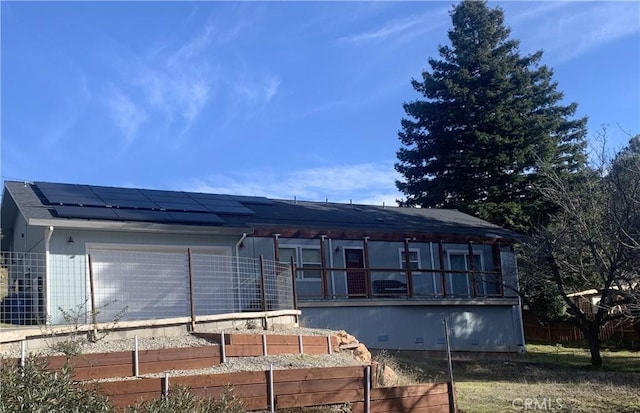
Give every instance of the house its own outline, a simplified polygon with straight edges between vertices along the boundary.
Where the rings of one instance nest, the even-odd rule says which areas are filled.
[[[1,206],[2,247],[5,282],[3,307],[16,324],[40,322],[64,323],[70,312],[91,305],[90,314],[102,320],[176,317],[293,308],[301,309],[304,326],[347,330],[371,348],[438,350],[446,348],[443,321],[447,318],[453,350],[521,352],[524,343],[514,247],[519,235],[455,210],[427,209],[270,199],[262,197],[211,194],[41,182],[30,183],[6,181]]]

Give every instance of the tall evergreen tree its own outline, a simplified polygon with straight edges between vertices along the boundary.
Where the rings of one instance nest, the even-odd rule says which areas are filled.
[[[557,90],[557,83],[552,80],[553,71],[540,63],[542,51],[522,57],[519,53],[519,40],[509,39],[510,29],[504,25],[503,11],[499,8],[489,8],[485,1],[465,1],[453,7],[451,14],[453,27],[448,33],[451,46],[439,46],[440,61],[430,57],[428,61],[431,71],[422,72],[422,81],[412,80],[413,88],[427,99],[403,104],[408,118],[403,119],[399,135],[402,145],[397,153],[398,161],[394,167],[405,179],[395,183],[406,198],[401,202],[407,206],[454,208],[515,230],[528,231],[532,220],[544,218],[548,205],[542,205],[533,188],[539,180],[539,168],[542,163],[549,165],[562,177],[567,177],[583,167],[586,161],[585,148],[586,118],[570,119],[575,113],[577,104],[562,105],[563,94]]]

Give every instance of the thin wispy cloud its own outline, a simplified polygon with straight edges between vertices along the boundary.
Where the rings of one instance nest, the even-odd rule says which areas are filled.
[[[104,103],[109,112],[109,116],[124,136],[124,150],[130,145],[140,126],[147,118],[145,111],[134,103],[133,100],[122,91],[116,88],[113,88],[104,95]]]
[[[118,79],[111,81],[116,85],[104,99],[105,105],[115,123],[125,134],[129,141],[142,131],[141,122],[149,119],[148,126],[154,130],[146,135],[171,137],[171,143],[176,147],[181,144],[181,139],[196,121],[209,100],[216,81],[214,69],[210,66],[207,51],[214,37],[214,31],[212,25],[205,25],[191,37],[176,47],[166,43],[152,43],[146,52],[138,55],[125,50],[114,52],[107,58],[114,64],[118,74]]]
[[[448,22],[443,18],[449,10],[448,6],[447,8],[442,8],[418,15],[413,15],[403,18],[394,19],[386,22],[381,27],[358,33],[352,33],[340,38],[339,41],[358,45],[373,42],[391,41],[396,46],[420,35],[446,25]]]
[[[340,165],[288,171],[264,170],[243,174],[235,173],[212,175],[203,180],[197,179],[177,186],[183,190],[212,193],[234,194],[262,196],[278,199],[293,199],[315,201],[348,202],[383,205],[395,205],[396,201],[400,196],[395,187],[395,180],[400,177],[394,170],[391,162],[374,164],[370,163],[347,165]]]
[[[640,30],[640,7],[637,2],[605,2],[601,3],[579,2],[563,3],[564,7],[542,7],[534,15],[539,22],[536,26],[532,27],[526,22],[528,15],[516,23],[523,25],[515,36],[521,38],[523,42],[533,50],[544,49],[546,60],[554,64],[566,62],[590,52],[590,51],[625,37],[638,34]],[[514,24],[514,30],[519,27]],[[546,13],[546,17],[541,16]]]
[[[412,18],[404,19],[397,21],[393,21],[385,24],[383,27],[376,30],[362,33],[350,34],[341,38],[340,40],[348,42],[357,43],[374,40],[382,40],[394,35],[398,34],[415,27],[423,22],[423,18],[413,17]]]

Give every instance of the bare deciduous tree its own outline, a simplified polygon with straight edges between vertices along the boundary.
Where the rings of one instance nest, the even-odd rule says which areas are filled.
[[[600,335],[600,327],[609,320],[622,319],[640,320],[640,136],[636,136],[610,161],[603,160],[597,167],[593,167],[570,186],[551,171],[546,172],[546,184],[540,187],[540,194],[559,209],[546,227],[538,228],[522,249],[521,264],[522,286],[521,294],[542,321],[568,321],[581,330],[590,348],[592,367],[602,366]],[[576,293],[590,291],[590,296],[595,298],[593,306],[580,304]]]

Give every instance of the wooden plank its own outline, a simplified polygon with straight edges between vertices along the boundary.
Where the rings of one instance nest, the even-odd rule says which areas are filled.
[[[267,344],[267,355],[293,354],[299,354],[299,347],[297,342],[293,345],[285,344]]]
[[[81,367],[90,367],[99,366],[132,364],[133,356],[133,351],[127,351],[123,352],[103,353],[89,353],[69,358],[66,356],[50,356],[46,358],[48,370],[55,370],[64,366],[68,361],[74,368]]]
[[[233,345],[262,345],[262,334],[230,334],[230,344]]]
[[[276,405],[278,409],[283,408],[311,406],[316,406],[330,404],[339,404],[347,402],[351,403],[354,401],[363,400],[364,396],[364,389],[341,390],[330,392],[325,392],[298,394],[276,395]]]
[[[220,359],[220,350],[219,346],[202,346],[198,347],[193,347],[173,348],[161,349],[145,350],[139,351],[139,363],[171,360],[179,360],[193,358],[202,358],[209,357],[213,359]]]
[[[434,406],[418,407],[406,409],[399,409],[394,407],[389,410],[388,407],[382,407],[378,405],[379,401],[372,401],[370,405],[370,412],[373,413],[450,413],[450,409],[448,403],[446,405]],[[351,413],[365,413],[364,402],[354,402],[350,403]]]
[[[140,393],[122,394],[111,396],[110,395],[109,399],[113,407],[122,412],[126,407],[132,406],[136,404],[145,400],[152,400],[161,398],[161,391],[153,393]]]
[[[266,371],[248,371],[246,372],[240,372],[216,374],[197,375],[187,376],[178,376],[170,378],[170,383],[175,384],[180,384],[189,387],[197,388],[233,385],[246,384],[264,384],[266,387]]]
[[[225,350],[227,357],[255,357],[263,355],[263,349],[262,344],[258,345],[233,345],[227,346]]]
[[[413,412],[415,409],[425,407],[448,406],[449,402],[448,394],[434,394],[432,395],[428,395],[408,397],[398,398],[391,398],[383,400],[376,400],[371,402],[376,404],[375,410],[372,405],[371,413],[380,413],[389,412],[408,411]]]
[[[131,364],[127,365],[112,365],[106,366],[84,367],[74,369],[74,380],[89,380],[119,377],[129,377],[133,375],[133,369]]]
[[[299,369],[274,370],[274,382],[280,382],[312,380],[332,379],[358,377],[364,381],[364,376],[365,366],[348,366],[344,367],[319,368]]]
[[[279,335],[270,334],[266,335],[267,339],[267,346],[273,345],[298,346],[298,336],[294,335]]]
[[[192,370],[212,367],[220,364],[219,360],[208,358],[193,358],[195,359],[172,360],[152,362],[144,362],[139,364],[139,374],[145,374],[158,373],[173,370]]]
[[[363,379],[358,377],[358,378],[329,379],[327,380],[308,380],[293,382],[288,382],[274,383],[274,393],[277,395],[282,395],[299,394],[311,392],[332,392],[340,390],[362,389],[364,384]]]
[[[245,384],[235,385],[231,384],[231,385],[208,387],[191,388],[192,392],[211,398],[218,398],[229,388],[235,396],[244,399],[254,397],[261,397],[267,400],[267,388],[266,384],[255,384],[243,385]]]
[[[371,390],[371,399],[373,400],[393,398],[422,395],[427,394],[437,394],[448,393],[448,383],[431,383],[429,384],[425,384],[384,388],[376,388]]]
[[[325,345],[321,346],[307,346],[303,344],[303,349],[305,354],[314,355],[322,355],[329,354],[328,348],[325,342]]]
[[[113,381],[92,383],[84,384],[90,388],[96,388],[102,394],[107,396],[134,393],[145,393],[158,391],[161,392],[162,386],[162,378],[144,378],[140,379]]]

